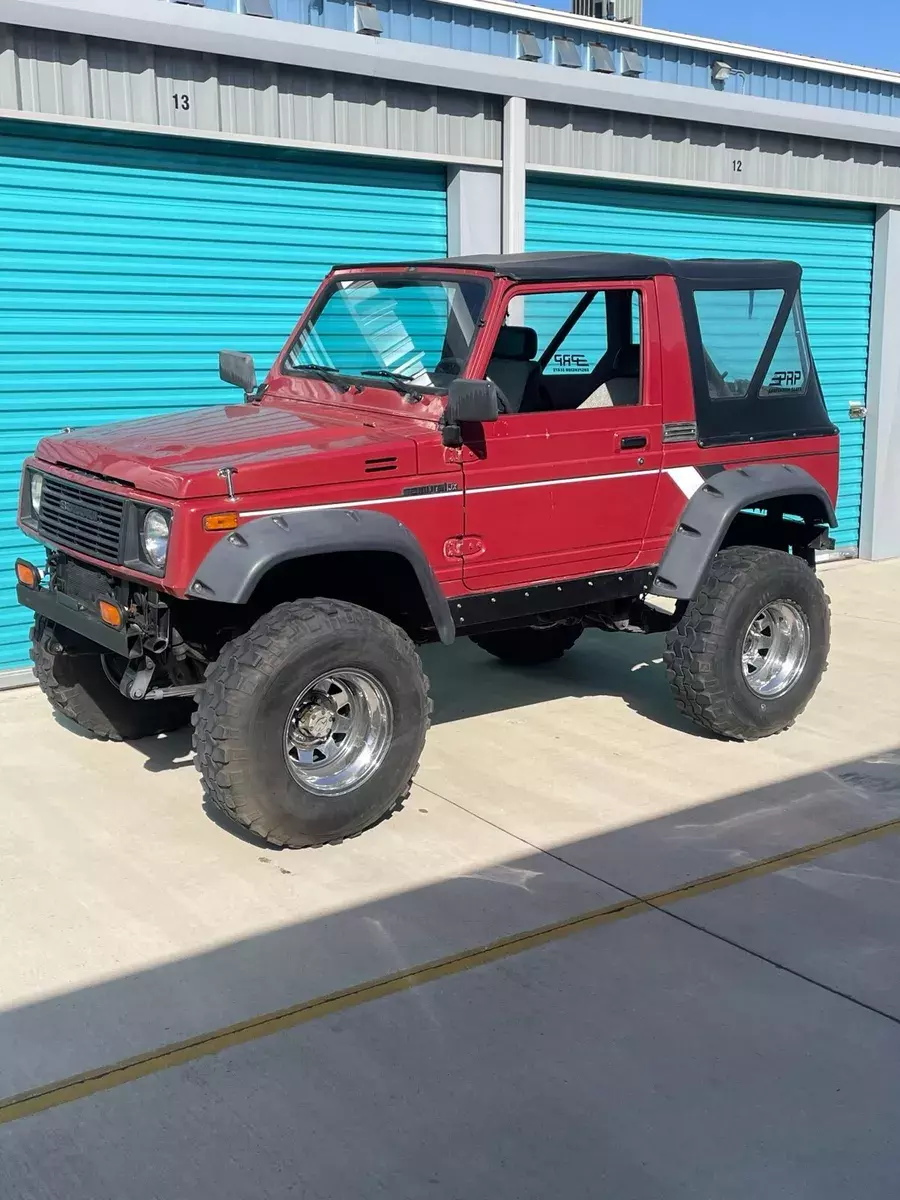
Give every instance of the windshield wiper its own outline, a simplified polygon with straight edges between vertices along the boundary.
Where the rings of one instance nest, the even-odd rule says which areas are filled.
[[[292,369],[297,372],[304,371],[309,372],[333,384],[341,390],[345,392],[350,390],[350,384],[345,381],[342,374],[337,368],[316,364],[301,363]]]
[[[415,376],[385,369],[362,370],[359,375],[383,378],[390,380],[400,392],[415,400],[422,400],[420,388],[413,386]]]

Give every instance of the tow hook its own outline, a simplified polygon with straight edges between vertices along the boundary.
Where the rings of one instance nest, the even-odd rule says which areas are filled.
[[[53,656],[64,654],[65,648],[58,638],[48,631],[45,631],[41,640],[43,649]]]

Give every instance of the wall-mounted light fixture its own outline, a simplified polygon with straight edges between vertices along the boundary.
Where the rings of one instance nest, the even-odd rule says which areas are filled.
[[[717,60],[712,63],[710,68],[712,85],[719,90],[724,89],[726,83],[733,76],[741,79],[741,90],[743,90],[746,79],[746,74],[725,60]]]

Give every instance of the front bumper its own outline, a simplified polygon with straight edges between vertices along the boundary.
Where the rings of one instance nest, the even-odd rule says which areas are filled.
[[[56,626],[60,626],[101,647],[125,658],[131,657],[135,646],[140,647],[140,636],[135,632],[130,634],[127,628],[114,629],[106,624],[79,599],[44,586],[30,588],[18,583],[17,588],[17,598],[20,603]]]

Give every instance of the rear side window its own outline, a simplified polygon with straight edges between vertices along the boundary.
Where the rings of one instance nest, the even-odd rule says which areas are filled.
[[[706,286],[704,281],[679,283],[692,370],[699,442],[708,445],[834,434],[809,348],[799,289],[799,271],[788,264],[745,265],[736,260],[734,286]],[[754,286],[755,277],[760,277],[761,287]],[[765,275],[774,276],[768,287]]]
[[[716,400],[747,397],[770,340],[785,294],[781,289],[764,290],[704,291],[695,293],[695,299],[710,397]],[[809,360],[799,298],[794,303],[759,387],[759,397],[804,393],[809,380]]]
[[[784,297],[783,289],[761,291],[701,291],[694,294],[705,359],[710,398],[717,399],[746,397],[769,338]]]
[[[802,395],[807,389],[810,373],[810,359],[799,296],[795,301],[760,389],[759,396]]]

